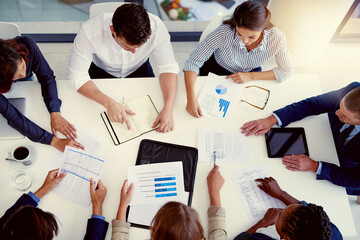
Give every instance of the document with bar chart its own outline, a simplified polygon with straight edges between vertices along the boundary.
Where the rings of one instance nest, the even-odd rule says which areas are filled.
[[[236,102],[239,89],[239,84],[235,83],[230,79],[226,79],[225,76],[220,76],[210,73],[209,74],[200,93],[198,100],[201,110],[205,117],[218,120],[227,119],[234,106]]]
[[[64,198],[84,206],[89,206],[91,202],[90,193],[90,178],[94,179],[96,186],[98,182],[104,165],[104,160],[85,151],[80,150],[72,147],[66,146],[63,156],[63,161],[62,165],[59,170],[58,175],[65,171],[67,174],[57,185],[52,191],[58,195]]]
[[[185,193],[184,190],[183,169],[182,162],[169,162],[165,163],[159,163],[133,166],[128,168],[128,180],[129,184],[134,183],[134,190],[130,206],[138,205],[144,205],[160,203],[164,203],[170,201],[182,201]]]

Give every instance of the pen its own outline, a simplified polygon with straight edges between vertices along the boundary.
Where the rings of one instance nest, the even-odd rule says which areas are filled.
[[[216,166],[216,151],[213,152],[214,168],[213,166],[214,170]]]

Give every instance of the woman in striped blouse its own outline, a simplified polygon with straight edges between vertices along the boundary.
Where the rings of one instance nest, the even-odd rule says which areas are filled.
[[[292,61],[289,53],[287,47],[285,35],[270,22],[271,14],[269,10],[261,3],[252,1],[245,1],[235,9],[233,16],[229,19],[224,21],[222,25],[208,35],[190,55],[183,68],[187,94],[187,104],[186,109],[193,117],[201,117],[202,114],[194,92],[194,85],[197,75],[206,76],[211,72],[220,75],[227,75],[227,78],[231,78],[234,82],[243,83],[253,80],[277,80],[280,82],[289,77],[293,71]],[[267,71],[262,71],[261,66],[274,56],[277,66],[271,70]]]

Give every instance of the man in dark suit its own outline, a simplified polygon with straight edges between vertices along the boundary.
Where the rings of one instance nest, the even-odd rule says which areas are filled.
[[[59,230],[55,216],[49,212],[45,212],[38,208],[37,206],[41,198],[53,189],[61,179],[65,177],[66,173],[64,172],[57,176],[58,172],[58,168],[49,172],[42,186],[34,193],[30,192],[21,196],[12,207],[8,209],[0,219],[0,239],[26,239],[31,239],[46,240],[51,239],[57,235]],[[84,239],[87,240],[105,240],[108,224],[101,215],[102,215],[102,205],[106,195],[106,188],[100,180],[96,189],[95,189],[93,180],[90,181],[90,192],[93,210],[93,214],[88,221],[87,230]]]
[[[337,185],[345,187],[349,195],[358,195],[358,204],[360,200],[360,108],[360,82],[353,82],[344,88],[300,101],[289,105],[281,109],[274,111],[273,115],[266,118],[252,121],[245,123],[241,128],[242,132],[248,136],[253,134],[258,135],[262,135],[269,131],[274,124],[284,127],[291,123],[302,119],[309,116],[327,113],[329,118],[330,123],[340,164],[340,166],[324,162],[316,161],[305,155],[298,155],[286,156],[281,160],[287,169],[295,171],[310,171],[317,174],[317,179],[325,179]]]

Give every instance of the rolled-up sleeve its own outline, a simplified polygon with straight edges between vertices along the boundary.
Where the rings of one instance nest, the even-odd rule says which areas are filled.
[[[163,22],[160,20],[156,22],[156,45],[152,53],[157,64],[159,74],[166,73],[173,73],[178,74],[179,70],[179,66],[175,58],[172,46],[170,39],[170,36],[166,27]]]
[[[272,71],[273,71],[277,81],[282,82],[288,78],[293,74],[294,70],[292,61],[291,56],[287,47],[286,38],[284,34],[283,35],[282,33],[281,38],[279,45],[279,49],[275,56],[276,64],[277,62],[277,67],[273,68]]]
[[[77,35],[74,41],[69,60],[67,71],[67,75],[68,85],[72,88],[77,91],[83,84],[90,80],[90,76],[88,72],[90,66],[93,59],[93,46],[86,35],[85,31],[82,28]]]
[[[227,236],[226,227],[226,213],[224,208],[212,205],[208,209],[208,239],[211,240],[226,240]]]

